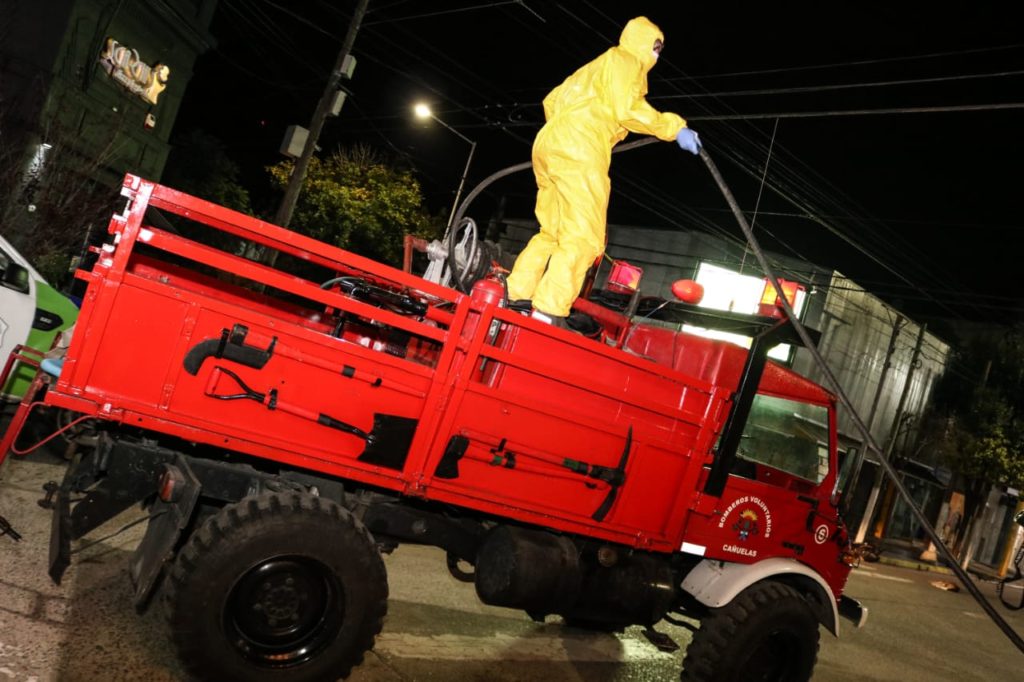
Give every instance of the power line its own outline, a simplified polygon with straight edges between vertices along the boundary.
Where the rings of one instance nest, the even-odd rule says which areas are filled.
[[[407,4],[414,0],[396,0],[393,2],[383,6],[378,6],[372,9],[368,9],[367,14],[368,16],[379,12],[388,10],[401,5]],[[323,0],[319,0],[321,5],[329,4],[331,3],[324,3]],[[330,8],[335,9],[332,4]]]
[[[935,300],[933,294],[937,290],[923,289],[918,285],[904,279],[907,284],[908,288],[920,292],[921,296],[913,297],[918,300],[928,300],[945,305],[961,305],[954,302],[946,301],[940,302]],[[875,292],[880,295],[886,295],[897,296],[905,300],[910,299],[904,292],[883,290],[879,287]],[[778,215],[797,217],[816,221],[820,218],[829,217],[836,217],[829,215],[820,215],[816,218],[813,214],[804,213],[800,214],[783,214]],[[969,302],[965,301],[962,305],[976,308],[980,307],[988,309],[1005,309],[1005,306],[987,305],[979,305],[973,301]],[[783,240],[779,240],[775,235],[769,232],[781,246],[790,250],[797,256],[805,260],[810,260],[805,256],[803,256],[786,244]],[[665,214],[652,210],[653,214],[666,220],[671,224],[676,224],[676,221]],[[943,293],[954,293],[964,299],[968,298],[968,294],[961,290],[943,290]],[[713,226],[712,231],[731,240],[735,239],[730,235],[726,235],[718,226]],[[650,207],[625,193],[615,191],[625,196],[634,203]],[[641,185],[629,182],[629,185],[634,189],[639,189]],[[713,225],[699,220],[693,221],[691,215],[691,222],[702,223],[706,226]],[[868,218],[876,223],[882,220]],[[882,262],[875,260],[879,265],[886,267]],[[649,200],[653,195],[647,190]],[[841,232],[836,235],[845,239]],[[870,251],[864,254],[870,256]],[[468,127],[474,127],[471,123]],[[851,243],[856,245],[856,241]]]
[[[261,0],[265,3],[285,14],[291,17],[300,23],[330,38],[336,42],[340,40],[338,36],[331,32],[325,29],[320,25],[302,16],[288,8],[280,5],[272,0]]]
[[[894,274],[898,276],[901,276],[900,272],[876,258],[872,257],[870,250],[863,247],[859,246],[859,240],[856,240],[845,235],[844,231],[825,225],[831,228],[837,236],[843,239],[869,257],[874,259],[879,264],[888,269]],[[908,286],[922,292],[924,299],[931,300],[943,306],[944,302],[934,300],[934,297],[929,296],[928,292],[920,289],[912,282],[903,278],[901,278]],[[596,30],[577,14],[575,14],[561,7],[569,15],[576,19],[594,33],[600,35]],[[706,119],[710,120],[715,119],[721,120],[725,118],[721,116],[695,117],[691,116],[688,119],[693,120]],[[784,198],[786,193],[781,193]],[[779,187],[776,187],[776,191],[778,191]],[[793,201],[791,197],[787,199]],[[890,252],[896,251],[895,249]],[[805,211],[807,208],[805,205]],[[734,117],[738,118],[742,117]]]
[[[1006,45],[953,51],[937,52],[918,55],[830,63],[778,68],[742,71],[716,74],[709,74],[693,76],[688,75],[667,79],[671,81],[696,81],[706,79],[722,78],[795,72],[813,70],[820,70],[843,67],[871,65],[904,61],[909,61],[1001,51],[1005,51],[1024,47],[1024,42]]]
[[[1024,74],[1024,70],[1009,71],[921,78],[825,85],[759,89],[672,95],[661,96],[654,99],[693,99],[714,97],[771,95],[786,94],[801,94],[856,89],[887,87],[903,85],[926,84],[1016,76]]]
[[[733,154],[733,160],[739,163],[740,167],[746,168],[746,172],[753,177],[758,166],[754,163],[744,167],[744,162],[749,164],[749,160],[745,162],[738,154]],[[824,225],[829,228],[840,237],[852,244],[858,244],[860,241],[843,235],[842,231],[827,225],[824,221],[818,220]],[[786,192],[781,186],[775,186],[775,192],[788,201],[798,204],[791,195]],[[830,198],[825,196],[819,191],[815,189],[805,182],[803,182],[806,189],[811,191],[812,194],[817,194],[819,199],[823,199],[827,202],[833,202]],[[748,142],[761,149],[765,147],[748,138],[743,138]],[[801,207],[805,212],[814,213],[814,211],[809,210],[809,206],[805,204]],[[780,164],[783,171],[786,171],[786,163]],[[863,247],[859,247],[864,253],[871,253]],[[904,278],[904,281],[913,286],[913,282]],[[806,164],[802,163],[799,159],[795,159],[803,165],[806,169]],[[691,120],[695,120],[697,117],[690,116]],[[735,131],[742,137],[742,133]],[[824,211],[815,211],[822,214]],[[893,274],[899,274],[893,271]],[[603,15],[607,19],[607,15]],[[889,268],[891,272],[893,268]],[[590,3],[586,3],[591,6]],[[716,117],[721,119],[722,117]]]
[[[936,113],[1013,110],[1024,109],[1024,102],[998,103],[967,105],[949,105],[890,108],[791,112],[764,113],[756,114],[726,114],[688,117],[690,121],[722,121],[741,120],[746,121],[778,118],[782,119],[791,118],[818,118],[869,115]]]
[[[263,25],[257,24],[257,8],[248,5],[246,12],[235,6],[234,2],[229,0],[222,4],[226,11],[230,12],[239,20],[231,25],[237,29],[241,28],[242,24],[247,25],[252,36],[246,42],[247,46],[262,57],[267,64],[277,64],[281,61],[279,55],[272,56],[261,49],[269,44],[279,49],[298,63],[316,73],[318,77],[322,77],[322,68],[307,60],[304,55],[298,52],[293,47],[281,41],[281,32],[274,27],[265,17]],[[223,50],[218,50],[222,56],[226,56]],[[261,80],[268,82],[266,78],[257,76]],[[248,69],[238,66],[245,71],[251,73]],[[241,31],[245,39],[245,31]]]
[[[563,6],[559,4],[559,8],[579,23],[587,28],[589,31],[606,39],[608,38],[602,34],[579,15],[567,9]],[[535,124],[531,123],[509,123],[504,126],[506,129],[510,127],[523,125],[528,126],[535,127]],[[720,119],[724,117],[714,117],[710,116],[706,117],[696,117],[691,116],[691,120],[718,118]],[[852,240],[848,237],[845,238],[852,243],[857,244],[859,240]],[[909,280],[905,280],[909,286],[915,286],[914,283]],[[490,125],[490,123],[486,123],[482,125]],[[604,15],[607,19],[607,15]],[[591,7],[593,9],[592,4]]]
[[[815,190],[812,186],[796,177],[796,179],[804,185],[806,189],[812,191],[813,194],[817,194],[819,198],[831,203],[836,203],[828,197],[824,196],[819,190]],[[792,203],[794,202],[793,196],[782,190],[783,190],[782,186],[776,186],[775,191],[781,196]],[[818,222],[830,228],[838,236],[842,236],[842,231],[825,223],[824,221],[819,219]],[[746,167],[746,172],[753,177],[758,166],[752,164]],[[741,168],[744,167],[744,161],[735,154],[733,154],[733,160],[738,162]],[[851,237],[845,237],[848,242],[855,244],[859,243],[859,240],[855,240]],[[819,215],[826,212],[818,210],[820,211],[812,211],[811,214],[816,213]],[[782,170],[788,173],[785,164],[781,164]],[[802,163],[799,159],[794,159],[803,166],[806,167],[806,164]],[[808,211],[808,206],[806,205],[801,207],[804,211]],[[913,285],[914,283],[904,278],[907,283]],[[866,252],[868,250],[861,247],[861,250]],[[692,119],[700,118],[691,116]],[[892,272],[892,267],[888,269]]]
[[[838,226],[817,217],[818,211],[809,204],[809,195],[801,199],[791,190],[787,190],[781,177],[776,173],[771,185],[776,193],[811,216],[813,220],[878,264],[896,277],[911,286],[915,284],[903,274],[903,268],[898,269],[886,263],[880,258],[874,254],[873,250],[862,245],[860,240],[847,233]],[[730,158],[749,175],[755,179],[758,175],[758,166],[748,160],[744,160],[739,152],[726,149],[726,154]],[[827,201],[833,201],[827,197],[797,176],[794,177],[808,189]],[[782,163],[782,170],[787,173],[791,172]],[[935,300],[938,305],[945,305],[940,301]],[[956,313],[947,307],[950,313]]]
[[[394,23],[411,20],[429,18],[466,12],[508,5],[521,5],[525,7],[522,3],[517,0],[502,0],[502,1],[468,7],[437,11],[416,15],[381,20],[366,23],[365,26],[369,27],[385,23]],[[529,11],[533,11],[526,8]]]
[[[780,196],[784,198],[795,206],[807,212],[812,220],[870,260],[887,271],[895,277],[905,282],[909,285],[914,285],[903,273],[903,272],[887,262],[852,236],[833,224],[820,218],[809,204],[806,198],[802,199],[787,192],[778,184],[779,180],[775,179],[771,180],[766,180],[766,185],[770,187]],[[756,179],[758,175],[755,168],[743,163],[741,159],[737,165],[746,173]],[[736,153],[728,149],[722,150],[726,157],[734,160]],[[936,304],[944,306],[944,302],[935,299]]]
[[[685,216],[686,221],[703,227],[728,239],[732,237],[713,222],[695,212],[692,207],[685,206],[665,193],[652,188],[650,184],[638,181],[628,183],[622,182],[616,190],[618,194],[639,205],[654,202],[659,203],[660,209],[656,215],[675,226],[679,225],[679,215]],[[442,55],[444,60],[426,60],[420,55],[419,62],[429,64],[433,69],[446,77],[450,77],[450,73],[443,68],[439,67],[439,63],[449,66],[455,65],[461,74],[467,72],[464,62],[455,62],[443,51],[438,50],[424,40],[422,35],[403,29],[403,33],[422,44],[428,47],[432,55]],[[470,124],[465,127],[479,127],[496,128],[494,122],[487,119],[487,115],[490,109],[486,108],[482,111],[478,108],[474,110],[456,103],[458,108],[451,110],[473,115],[482,122],[478,124]],[[459,86],[471,91],[486,100],[498,99],[482,91],[493,92],[493,82],[485,81],[486,85],[477,88],[468,86],[464,79],[452,78]],[[504,133],[510,135],[515,139],[528,145],[531,141],[520,135],[516,135],[509,129],[523,124],[506,121],[501,127]],[[563,42],[562,47],[564,51],[585,51],[588,42],[571,40]],[[385,141],[394,146],[384,135],[381,127],[375,126],[375,122],[360,111],[375,129],[374,132],[385,137]],[[442,93],[440,89],[431,86],[430,90],[447,101],[454,101],[449,97]],[[479,71],[470,69],[468,73],[476,78],[469,79],[475,86],[479,81]],[[518,10],[506,12],[510,17],[521,23],[525,23],[518,15]],[[549,37],[549,31],[540,32],[531,27],[535,35],[543,36],[546,41]],[[408,73],[395,68],[390,63],[386,66],[393,71],[408,77]],[[403,45],[405,54],[415,55],[415,51],[408,50],[411,40]],[[419,78],[419,85],[430,87],[425,78]],[[519,102],[513,102],[508,108],[518,108],[522,106]],[[787,248],[794,253],[798,253],[789,245],[783,244],[783,248]],[[513,4],[516,3],[494,3],[490,6]],[[393,41],[388,44],[393,50],[396,45]],[[832,218],[831,214],[825,213],[821,217]],[[689,117],[693,120],[699,120],[699,117]],[[883,292],[881,290],[868,295]],[[384,62],[386,58],[377,62]],[[381,28],[377,26],[374,31]],[[737,242],[742,240],[732,239]],[[399,30],[404,26],[398,26]],[[508,94],[502,91],[502,95]],[[499,108],[506,105],[498,105]],[[265,29],[262,34],[266,35]]]
[[[1004,230],[1008,229],[1017,230],[1024,230],[1024,225],[952,222],[918,219],[906,219],[887,217],[861,217],[857,219],[873,222],[913,224],[934,227],[983,229]],[[763,216],[769,216],[802,219],[808,219],[811,217],[804,214],[780,211],[766,211],[762,210],[758,213]],[[732,213],[728,208],[700,207],[692,207],[696,210],[720,213]],[[824,214],[820,217],[832,219],[849,219],[855,217],[847,214],[828,215]],[[750,214],[751,210],[745,210],[744,214]]]
[[[722,228],[709,221],[691,208],[681,205],[680,201],[667,198],[664,193],[651,187],[649,183],[641,181],[629,182],[619,182],[620,187],[615,191],[622,196],[629,195],[627,199],[640,205],[652,203],[660,204],[662,208],[657,216],[673,224],[678,224],[678,219],[673,215],[680,214],[685,216],[685,220],[712,230],[722,232]],[[453,101],[421,76],[418,80],[407,73],[393,66],[394,60],[385,58],[376,60],[397,73],[401,73],[423,87],[427,87],[430,91],[448,101]],[[459,105],[457,111],[475,115],[480,122],[468,124],[460,127],[486,127],[492,129],[496,127],[495,122],[488,119],[486,113]],[[499,128],[505,133],[526,145],[531,141],[515,133],[510,129],[522,126],[537,126],[529,122],[525,124],[512,121],[504,121]],[[587,50],[587,41],[571,40],[561,40],[560,49],[565,52]],[[583,25],[595,35],[605,37],[584,19],[563,6],[559,4],[558,8]],[[809,196],[816,196],[827,203],[831,203],[832,199],[827,199],[817,190],[812,191],[812,187],[804,181],[800,181],[804,186],[804,192],[812,192]],[[450,73],[446,73],[445,68],[439,68],[436,62],[425,62],[420,54],[419,63],[426,63],[445,76],[450,78]],[[824,210],[820,205],[813,208],[822,218],[830,218],[835,212]],[[550,42],[550,31],[539,31],[533,26],[534,35],[541,36]],[[476,8],[505,6],[519,3],[491,3],[487,5],[478,5]],[[430,45],[424,41],[422,34],[412,33],[412,38],[420,44]],[[744,164],[751,164],[751,160],[740,155],[734,155],[735,160]],[[465,88],[468,86],[463,79],[453,78],[454,82]],[[712,120],[712,117],[690,116],[690,120]],[[508,12],[513,19],[523,23],[517,12]],[[382,134],[382,127],[374,125],[376,134]],[[747,142],[756,146],[757,142],[747,137]],[[452,64],[449,56],[443,63],[447,65]],[[486,99],[493,99],[480,92],[476,93]],[[513,103],[508,107],[520,107],[520,103]],[[434,54],[438,54],[437,50],[430,46]],[[492,87],[484,87],[480,89],[492,90]],[[784,244],[783,247],[793,250],[790,246]],[[913,283],[908,281],[908,286],[915,287]],[[715,117],[719,120],[728,120],[721,117]],[[382,20],[373,24],[384,24]],[[752,167],[760,169],[760,164]],[[394,50],[394,41],[390,45]],[[459,63],[458,68],[465,69]],[[408,48],[408,41],[403,47]],[[494,85],[488,82],[487,86]],[[851,216],[850,219],[858,220]],[[410,52],[406,48],[405,53]],[[723,145],[727,142],[723,139]]]

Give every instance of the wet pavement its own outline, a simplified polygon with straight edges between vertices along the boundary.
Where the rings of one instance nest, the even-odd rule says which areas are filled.
[[[50,514],[38,505],[44,482],[61,478],[64,466],[60,458],[37,453],[24,460],[9,458],[0,471],[0,513],[24,536],[20,543],[0,536],[0,681],[39,682],[46,680],[132,680],[173,681],[188,680],[169,645],[160,604],[139,616],[133,608],[126,563],[144,528],[141,524],[93,545],[87,542],[114,532],[140,515],[129,511],[75,546],[75,560],[60,587],[52,584],[46,574]],[[403,546],[386,558],[391,592],[388,617],[376,647],[349,679],[361,682],[436,680],[489,681],[559,680],[614,681],[677,680],[689,634],[685,628],[661,625],[684,649],[673,654],[657,651],[635,627],[613,636],[566,628],[555,617],[543,624],[534,623],[523,613],[480,604],[471,585],[456,582],[445,569],[443,553],[433,548]],[[980,682],[1024,679],[1024,656],[993,625],[965,591],[948,592],[930,583],[952,577],[883,564],[868,564],[853,573],[847,590],[872,610],[866,628],[856,631],[844,620],[839,640],[823,631],[815,681],[833,682],[861,680]],[[1024,631],[1024,611],[1012,612],[997,606],[1019,633]],[[982,589],[992,597],[994,585],[984,582]]]

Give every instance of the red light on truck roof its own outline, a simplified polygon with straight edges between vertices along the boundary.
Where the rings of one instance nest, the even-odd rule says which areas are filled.
[[[671,290],[674,296],[681,301],[693,305],[697,305],[703,300],[704,292],[704,287],[699,283],[691,279],[682,279],[675,281],[672,285]]]
[[[637,290],[642,277],[643,269],[624,261],[616,260],[613,263],[607,279],[607,289],[621,293],[631,293]]]
[[[764,316],[783,317],[783,307],[781,298],[777,294],[776,290],[771,281],[766,279],[762,296],[759,305],[758,314]],[[781,279],[777,279],[778,283],[786,300],[792,309],[795,305],[797,292],[805,290],[805,287],[797,282]]]

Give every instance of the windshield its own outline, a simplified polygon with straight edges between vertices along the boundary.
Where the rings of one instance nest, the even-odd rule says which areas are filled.
[[[760,394],[755,397],[737,452],[738,458],[774,468],[814,483],[820,483],[828,473],[828,410],[824,407]]]

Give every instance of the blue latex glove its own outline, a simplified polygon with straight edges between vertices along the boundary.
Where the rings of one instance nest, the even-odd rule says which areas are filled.
[[[678,132],[676,140],[678,145],[683,149],[695,155],[697,155],[702,147],[698,134],[688,127],[684,127]]]

